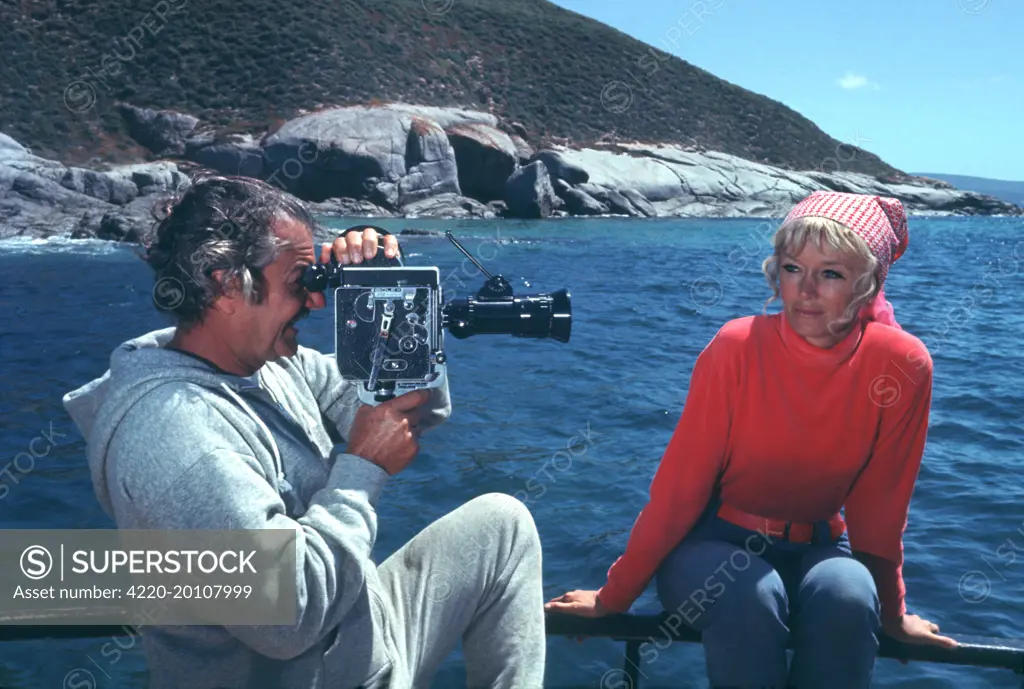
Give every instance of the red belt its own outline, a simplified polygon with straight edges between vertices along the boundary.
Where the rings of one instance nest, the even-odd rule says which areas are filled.
[[[813,543],[815,522],[796,522],[770,519],[741,511],[723,503],[717,511],[717,516],[736,525],[746,529],[759,532],[771,538],[779,538],[790,542],[801,543]],[[827,520],[829,525],[832,540],[839,538],[846,530],[846,525],[842,516],[837,512]]]

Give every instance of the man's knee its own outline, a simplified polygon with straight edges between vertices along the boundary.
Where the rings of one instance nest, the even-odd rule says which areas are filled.
[[[510,495],[499,493],[488,493],[475,498],[464,506],[473,512],[473,518],[475,537],[491,540],[502,540],[508,536],[516,546],[539,550],[540,542],[539,536],[533,516],[525,504]]]
[[[479,496],[469,501],[466,506],[475,510],[479,510],[488,516],[490,523],[516,525],[524,522],[533,527],[534,523],[532,515],[527,507],[523,502],[508,494],[494,492]]]

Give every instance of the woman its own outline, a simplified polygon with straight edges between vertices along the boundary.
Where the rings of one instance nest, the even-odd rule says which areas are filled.
[[[701,632],[711,685],[733,687],[868,687],[878,646],[878,629],[903,642],[956,646],[955,640],[938,635],[938,626],[905,611],[902,536],[926,438],[932,385],[932,359],[920,340],[900,329],[882,290],[890,265],[904,253],[908,240],[906,216],[898,199],[817,191],[794,207],[774,237],[774,253],[763,263],[763,272],[784,309],[779,314],[744,317],[726,323],[697,358],[683,412],[651,485],[649,501],[636,520],[623,555],[610,568],[606,585],[598,591],[572,591],[547,603],[546,609],[594,617],[627,610],[654,578],[661,603],[679,621]],[[787,668],[787,645],[795,651]]]

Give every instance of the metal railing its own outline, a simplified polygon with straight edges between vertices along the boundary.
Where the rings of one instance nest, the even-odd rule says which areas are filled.
[[[669,613],[648,615],[628,614],[609,615],[601,618],[585,618],[569,614],[547,612],[546,617],[546,633],[551,636],[608,638],[626,643],[623,672],[631,681],[630,687],[637,689],[640,685],[640,649],[643,644],[664,640],[700,643],[700,634],[680,624],[671,624]],[[1024,640],[943,633],[960,642],[957,648],[904,644],[882,636],[878,657],[966,666],[1003,669],[1024,675]],[[89,619],[96,617],[97,611],[83,611],[75,617],[84,624],[46,624],[48,618],[68,619],[69,610],[47,613],[22,614],[15,616],[0,616],[0,641],[53,640],[127,636],[136,633],[132,626],[124,625],[88,624]]]
[[[630,681],[629,686],[633,689],[640,687],[640,649],[643,644],[666,640],[700,643],[700,634],[678,623],[670,624],[668,613],[649,615],[619,614],[596,618],[585,618],[569,614],[548,612],[546,616],[546,630],[548,635],[575,637],[603,637],[626,643],[623,671]],[[1024,639],[1011,639],[950,634],[944,631],[943,635],[953,638],[960,644],[955,648],[948,648],[900,643],[882,635],[878,657],[1011,670],[1018,674],[1024,674]]]

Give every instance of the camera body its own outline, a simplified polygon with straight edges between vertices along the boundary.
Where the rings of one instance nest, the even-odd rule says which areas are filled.
[[[359,397],[366,404],[376,404],[417,389],[441,387],[447,376],[447,358],[444,348],[445,331],[460,339],[479,334],[509,334],[517,337],[554,339],[568,343],[571,329],[571,296],[563,289],[547,294],[516,296],[505,277],[489,273],[447,232],[446,236],[489,278],[476,295],[445,302],[438,267],[405,266],[400,259],[383,259],[382,252],[362,266],[340,266],[334,261],[307,267],[301,282],[308,291],[323,292],[332,287],[335,300],[335,355],[342,378],[356,384]]]
[[[336,331],[335,350],[342,379],[358,383],[359,397],[369,403],[417,389],[438,387],[444,382],[446,375],[443,335],[442,291],[437,267],[346,267],[341,270],[341,285],[334,290]]]

